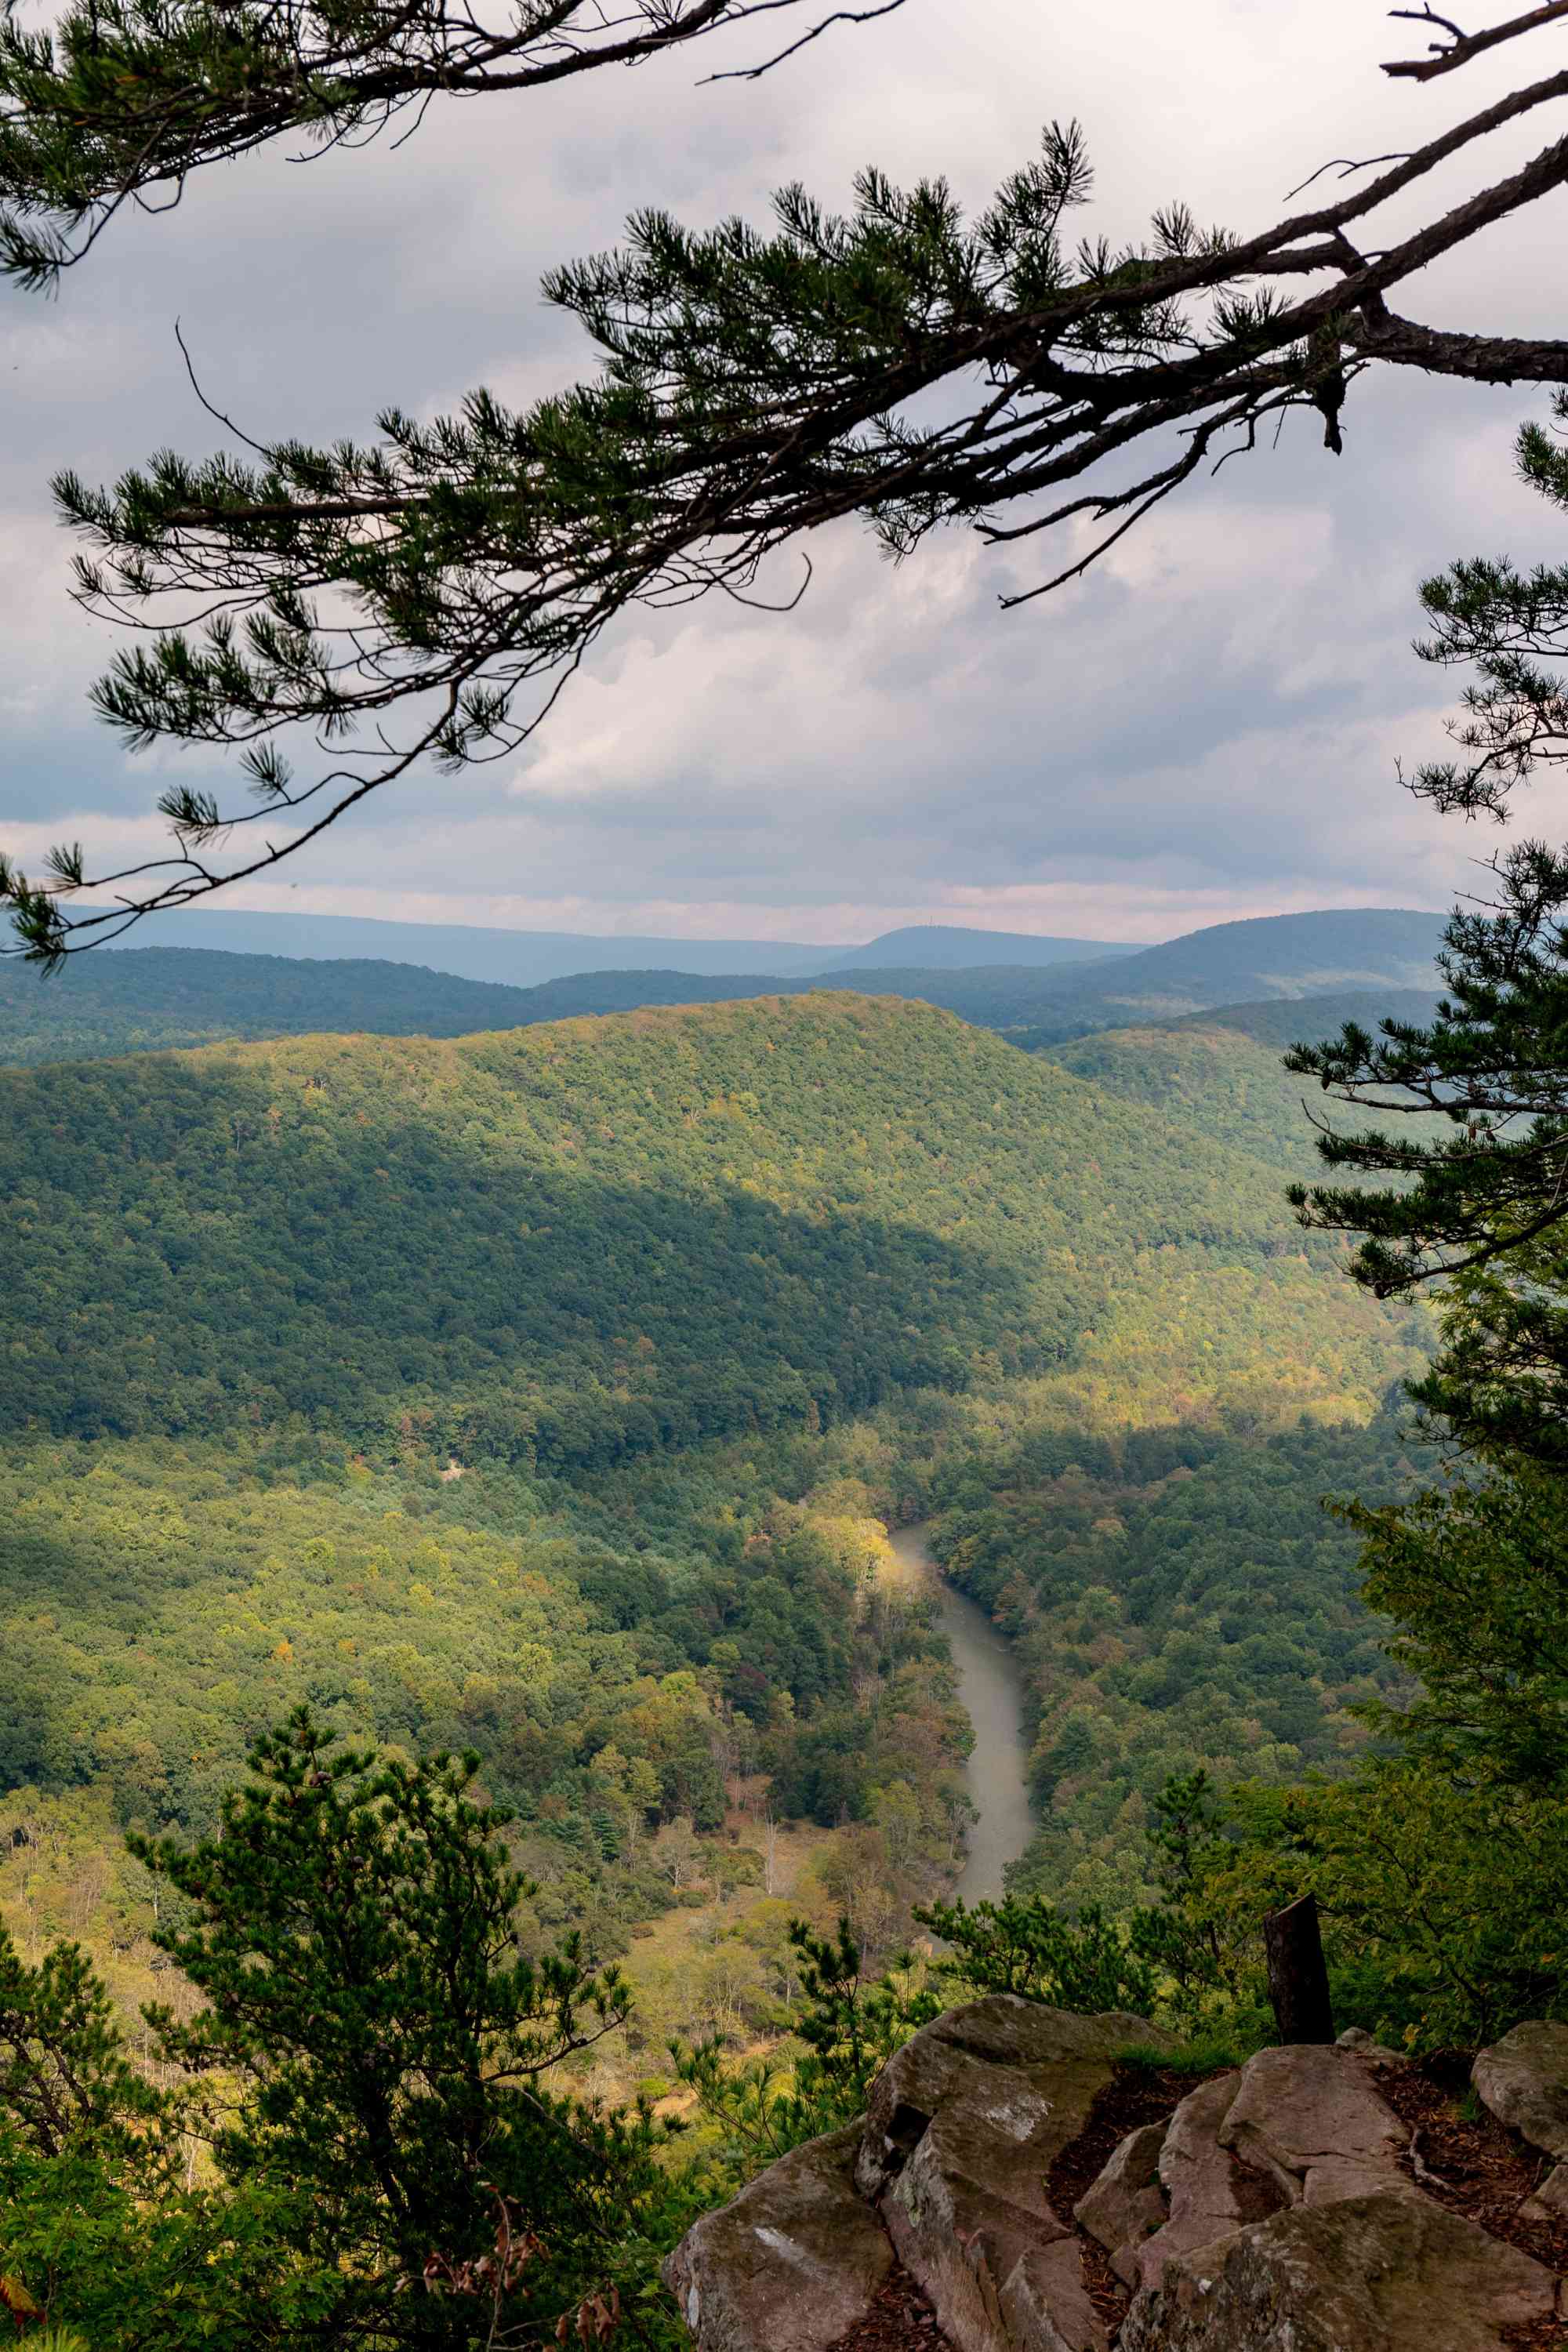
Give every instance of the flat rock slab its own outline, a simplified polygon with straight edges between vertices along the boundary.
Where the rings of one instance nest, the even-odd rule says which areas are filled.
[[[823,2352],[864,2319],[893,2267],[893,2250],[877,2214],[855,2193],[853,2169],[861,2133],[857,2125],[807,2143],[769,2168],[728,2205],[700,2218],[668,2259],[663,2274],[701,2352]]]
[[[1325,2206],[1300,2205],[1169,2262],[1160,2288],[1138,2295],[1119,2335],[1118,2352],[1504,2352],[1504,2329],[1545,2320],[1554,2312],[1556,2280],[1543,2265],[1430,2200],[1382,2192]]]
[[[1084,2017],[1007,1995],[994,1995],[935,2019],[893,2055],[872,2088],[857,2179],[863,2194],[875,2199],[895,2179],[942,2108],[962,2100],[978,2118],[989,2109],[1005,2137],[1006,2110],[1031,2097],[1065,2121],[1110,2078],[1110,2057],[1118,2047],[1165,2040],[1147,2021],[1124,2012]],[[1034,2148],[1057,2141],[1044,2158],[1042,2171],[1081,2126],[1081,2118],[1064,2133],[1040,2128],[1037,2117],[1026,2136]]]
[[[1561,2162],[1568,2157],[1568,2024],[1538,2021],[1521,2023],[1498,2042],[1479,2053],[1472,2068],[1472,2082],[1479,2096],[1497,2118]]]
[[[1407,2130],[1376,2091],[1370,2063],[1354,2051],[1324,2045],[1282,2045],[1260,2051],[1247,2063],[1217,2137],[1248,2168],[1274,2178],[1289,2203],[1329,2203],[1403,2185],[1397,2161],[1408,2139]]]

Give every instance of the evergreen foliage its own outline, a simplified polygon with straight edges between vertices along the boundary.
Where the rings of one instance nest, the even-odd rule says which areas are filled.
[[[184,2026],[164,2008],[148,2011],[164,2054],[198,2079],[218,2071],[241,2084],[239,2105],[216,2126],[213,2152],[227,2179],[274,2185],[293,2200],[292,2249],[303,2265],[342,2280],[342,2327],[420,2344],[470,2342],[474,2319],[444,2289],[493,2248],[499,2213],[517,2246],[532,2238],[540,2259],[521,2263],[510,2299],[550,2318],[590,2292],[652,2179],[648,2125],[582,2116],[548,2088],[549,2070],[625,2022],[631,1997],[617,1969],[592,1970],[575,1936],[537,1962],[517,1950],[515,1916],[530,1887],[500,1850],[508,1817],[472,1793],[478,1758],[424,1757],[410,1764],[332,1744],[302,1710],[252,1748],[247,1783],[224,1800],[219,1835],[193,1844],[131,1836],[130,1850],[186,1899],[189,1922],[160,1930],[156,1939],[205,2001]]]
[[[1464,559],[1425,583],[1420,594],[1433,634],[1415,647],[1423,659],[1443,667],[1469,666],[1477,675],[1463,695],[1463,716],[1449,729],[1465,760],[1421,765],[1412,778],[1413,790],[1441,810],[1502,816],[1514,789],[1538,770],[1568,758],[1568,712],[1561,667],[1568,652],[1568,565],[1539,565],[1523,573],[1505,557]],[[1568,511],[1568,445],[1541,424],[1530,421],[1518,436],[1517,462],[1521,478],[1559,510]],[[1568,425],[1568,393],[1553,395],[1552,413],[1560,425]]]
[[[1069,1920],[1038,1895],[1008,1896],[1000,1903],[938,1903],[920,1912],[921,1922],[950,1947],[954,1957],[939,1962],[939,1974],[951,1989],[959,1984],[986,1992],[998,1991],[1087,2014],[1120,2011],[1145,2016],[1156,2003],[1157,1978],[1135,1941],[1097,1905],[1085,1906]]]
[[[107,1995],[79,1948],[67,1943],[51,1948],[36,1965],[26,1964],[4,1923],[0,1921],[0,2117],[24,2153],[49,2162],[84,2152],[112,2153],[147,2187],[155,2185],[163,2168],[162,2137],[167,2107],[128,2061]]]
[[[526,0],[506,22],[488,26],[436,0],[396,10],[331,0],[295,0],[214,10],[193,0],[110,0],[110,5],[70,6],[50,29],[31,31],[8,11],[0,28],[0,268],[28,285],[47,286],[87,251],[121,207],[154,190],[182,190],[190,175],[286,136],[304,136],[306,155],[365,142],[409,111],[418,120],[436,93],[469,96],[541,89],[603,66],[635,66],[761,13],[756,0],[637,0],[614,17],[582,0]],[[822,27],[802,28],[792,47]]]
[[[1329,1916],[1334,1959],[1390,2026],[1423,2042],[1486,2039],[1523,2017],[1568,2015],[1568,1959],[1552,1927],[1568,1889],[1563,1800],[1568,1786],[1562,1588],[1565,1551],[1563,1411],[1568,1346],[1562,1178],[1568,1141],[1568,858],[1528,839],[1497,858],[1498,904],[1453,915],[1440,966],[1447,987],[1429,1023],[1384,1018],[1376,1034],[1352,1022],[1331,1044],[1294,1049],[1288,1064],[1340,1101],[1380,1114],[1378,1129],[1324,1129],[1318,1148],[1329,1169],[1363,1181],[1294,1188],[1303,1223],[1362,1234],[1352,1271],[1376,1296],[1400,1296],[1438,1283],[1443,1343],[1414,1394],[1456,1454],[1442,1482],[1390,1504],[1348,1503],[1341,1517],[1362,1538],[1365,1597],[1394,1620],[1394,1654],[1415,1679],[1361,1709],[1381,1744],[1347,1780],[1237,1798],[1237,1847],[1212,1856],[1204,1904],[1233,1919],[1266,1877],[1289,1893],[1313,1886]],[[1542,764],[1561,758],[1562,573],[1543,568],[1526,577],[1504,561],[1468,560],[1426,585],[1422,595],[1437,634],[1420,649],[1428,660],[1473,663],[1479,675],[1453,731],[1469,760],[1421,770],[1415,789],[1441,807],[1503,816],[1511,792]],[[1521,436],[1521,469],[1554,504],[1568,505],[1568,461],[1542,430]]]
[[[1318,1148],[1329,1169],[1394,1180],[1380,1187],[1319,1184],[1292,1192],[1306,1224],[1364,1234],[1352,1266],[1359,1280],[1378,1297],[1404,1295],[1439,1276],[1445,1281],[1446,1345],[1416,1396],[1467,1440],[1562,1463],[1568,1319],[1562,1300],[1562,1180],[1568,1134],[1568,859],[1537,842],[1520,843],[1497,862],[1500,898],[1493,910],[1455,912],[1443,966],[1448,990],[1430,1027],[1385,1021],[1377,1038],[1352,1024],[1332,1044],[1293,1052],[1288,1062],[1341,1100],[1381,1113],[1377,1129],[1326,1128]],[[1410,1112],[1433,1112],[1441,1130],[1434,1140],[1408,1132]]]
[[[158,1937],[205,2002],[183,2024],[166,2005],[146,2011],[174,2085],[155,2100],[127,2064],[102,1988],[68,1947],[26,1972],[0,1943],[7,2040],[67,2071],[85,2058],[91,2092],[60,2132],[6,2079],[0,2112],[0,2263],[53,2321],[90,2327],[99,2346],[241,2344],[244,2305],[255,2342],[466,2347],[550,2332],[560,2319],[619,2309],[616,2273],[645,2216],[667,2201],[649,2116],[592,2113],[550,2089],[548,2070],[624,2021],[630,1999],[616,1972],[590,1970],[574,1938],[535,1962],[517,1949],[518,1907],[529,1890],[500,1843],[507,1818],[472,1791],[475,1758],[405,1761],[333,1745],[301,1710],[252,1749],[249,1780],[225,1799],[221,1837],[195,1843],[132,1839],[133,1849],[184,1898],[184,1914]],[[209,2138],[222,2187],[150,2179],[150,2121]]]
[[[1331,1045],[1294,1050],[1288,1064],[1342,1102],[1396,1113],[1437,1112],[1447,1130],[1438,1139],[1330,1129],[1318,1147],[1328,1168],[1393,1177],[1381,1190],[1304,1187],[1293,1194],[1305,1223],[1363,1234],[1352,1268],[1363,1284],[1385,1297],[1444,1277],[1447,1343],[1418,1396],[1466,1440],[1561,1464],[1568,1322],[1562,1302],[1563,1178],[1568,1135],[1568,856],[1525,839],[1493,862],[1500,895],[1491,908],[1454,913],[1440,965],[1447,990],[1430,1025],[1385,1020],[1377,1037],[1353,1023]],[[1519,574],[1505,560],[1468,559],[1424,585],[1423,600],[1437,634],[1420,649],[1426,658],[1477,668],[1456,733],[1474,761],[1421,771],[1415,787],[1441,806],[1502,814],[1510,792],[1539,767],[1568,755],[1556,665],[1563,656],[1568,568]],[[1519,439],[1521,474],[1558,509],[1568,509],[1568,451],[1533,425]]]

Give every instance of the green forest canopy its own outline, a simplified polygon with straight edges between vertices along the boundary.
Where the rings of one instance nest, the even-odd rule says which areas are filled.
[[[900,1391],[1098,1368],[1103,1381],[1169,1381],[1172,1354],[1187,1359],[1165,1412],[1215,1395],[1212,1363],[1268,1418],[1297,1405],[1364,1412],[1413,1360],[1419,1314],[1392,1315],[1313,1273],[1272,1171],[922,1005],[830,996],[579,1022],[448,1043],[321,1038],[76,1067],[1,1076],[0,1179],[12,1209],[0,1250],[15,1333],[0,1363],[0,1428],[90,1436],[255,1430],[290,1419],[374,1449],[417,1427],[434,1446],[560,1470],[591,1470],[647,1451],[855,1413]]]
[[[712,1819],[715,1708],[764,1729],[827,1717],[834,1759],[865,1751],[846,1628],[844,1512],[910,1510],[941,1499],[942,1464],[990,1461],[999,1488],[1017,1484],[1008,1448],[1050,1443],[1135,1496],[1155,1476],[1131,1433],[1193,1423],[1200,1450],[1295,1421],[1363,1421],[1424,1355],[1420,1309],[1386,1310],[1333,1276],[1334,1244],[1303,1242],[1282,1202],[1278,1168],[1236,1150],[1236,1055],[1265,1093],[1278,1067],[1247,1041],[1159,1040],[1160,1087],[1184,1066],[1175,1118],[1123,1099],[925,1005],[825,995],[557,1024],[452,1042],[323,1038],[5,1075],[0,1141],[10,1334],[0,1365],[1,1477],[12,1536],[0,1568],[0,1638],[13,1661],[0,1737],[0,1781],[104,1788],[122,1812],[205,1817],[250,1733],[297,1699],[386,1738],[474,1742],[510,1793],[590,1819],[597,1749],[653,1759],[663,1810]],[[826,1763],[818,1743],[805,1809],[866,1811],[879,1765]],[[674,1749],[627,1696],[693,1673]],[[792,1521],[787,1513],[846,1477],[847,1500]],[[895,1673],[904,1635],[881,1630],[871,1653]],[[1309,1465],[1292,1491],[1304,1521],[1319,1491]],[[1215,1567],[1217,1606],[1240,1573],[1226,1555]]]
[[[820,993],[540,1025],[451,1040],[320,1036],[0,1074],[0,1179],[14,1213],[0,1242],[14,1312],[0,1368],[0,1919],[29,1937],[81,1937],[127,2007],[156,1990],[169,1897],[119,1832],[208,1831],[254,1738],[303,1703],[326,1728],[408,1752],[471,1748],[489,1788],[516,1810],[509,1850],[532,1883],[516,1929],[529,1953],[576,1932],[588,1965],[646,1959],[652,1998],[584,2088],[618,2096],[666,2062],[667,2036],[721,2029],[764,2042],[790,2023],[798,1979],[787,1919],[846,1910],[871,1955],[887,1956],[948,1871],[968,1809],[959,1769],[968,1734],[931,1595],[893,1577],[878,1519],[933,1513],[940,1555],[1020,1645],[1041,1826],[1019,1884],[1118,1909],[1148,1892],[1144,1835],[1163,1779],[1196,1766],[1279,1788],[1362,1750],[1354,1702],[1401,1687],[1354,1589],[1354,1539],[1320,1511],[1325,1489],[1397,1493],[1403,1466],[1382,1399],[1425,1359],[1424,1311],[1384,1307],[1338,1276],[1339,1244],[1300,1234],[1281,1199],[1289,1136],[1278,1064],[1235,1032],[1090,1040],[1082,1076],[924,1003]],[[811,1856],[786,1905],[765,1881],[763,1803]]]

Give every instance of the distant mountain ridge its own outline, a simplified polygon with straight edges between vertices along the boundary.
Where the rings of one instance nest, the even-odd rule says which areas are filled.
[[[86,955],[47,982],[24,965],[0,962],[0,1063],[28,1065],[221,1042],[336,1032],[450,1036],[579,1016],[832,989],[930,1002],[1031,1050],[1104,1030],[1199,1019],[1229,1004],[1247,1011],[1230,1024],[1281,1044],[1301,1033],[1287,1007],[1303,1005],[1303,1024],[1324,1035],[1348,1018],[1374,1022],[1383,1011],[1422,1018],[1430,1005],[1442,918],[1406,910],[1335,910],[1213,927],[1154,949],[1074,965],[984,964],[952,969],[855,963],[814,975],[646,969],[581,971],[522,989],[384,960],[249,956],[183,944]]]
[[[1131,957],[1137,952],[1135,946],[1061,937],[992,931],[934,924],[897,929],[848,953],[826,952],[817,975],[870,969],[963,970],[987,966],[1054,967]]]
[[[1424,909],[1328,909],[1255,919],[1210,927],[1125,957],[1103,983],[1118,1001],[1134,1002],[1152,992],[1211,996],[1214,1002],[1240,1000],[1212,996],[1218,987],[1229,991],[1244,977],[1258,980],[1255,998],[1301,996],[1386,982],[1408,987],[1428,986],[1447,918]]]
[[[691,971],[805,974],[855,950],[781,941],[710,940],[584,934],[223,908],[173,912],[144,918],[123,937],[123,951],[167,947],[317,961],[345,960],[403,963],[479,982],[524,988],[583,970],[640,969],[681,962]]]
[[[500,986],[394,961],[342,960],[321,962],[184,946],[90,953],[47,980],[19,962],[0,963],[0,1065],[22,1066],[321,1033],[450,1036],[528,1024],[542,1016],[532,1007],[533,991]]]
[[[1133,952],[1133,944],[928,925],[890,932],[862,946],[539,931],[224,908],[150,915],[124,934],[124,948],[173,947],[317,961],[345,960],[402,962],[481,982],[525,987],[583,971],[680,969],[694,973],[803,977],[856,963],[951,967],[997,963],[1047,965]]]
[[[1310,998],[1435,992],[1440,981],[1435,963],[1448,918],[1409,909],[1331,909],[1214,926],[1116,961],[1111,966],[1019,976],[1010,996],[1014,1017],[995,1024],[1031,1032],[1021,1043],[1045,1044],[1108,1028],[1170,1021],[1226,1005],[1281,1003]]]
[[[1047,1043],[1106,1028],[1171,1021],[1233,1003],[1263,1004],[1352,993],[1360,1000],[1383,993],[1434,992],[1438,977],[1434,963],[1447,918],[1417,909],[1335,909],[1214,925],[1154,948],[1055,966],[989,962],[964,967],[888,966],[869,960],[875,952],[803,980],[776,979],[776,988],[840,988],[931,1002],[977,1025],[1019,1033],[1016,1043]],[[551,983],[538,997],[554,1017],[635,1009],[636,1003],[670,1003],[691,975],[651,971],[644,974],[583,973]],[[759,993],[756,982],[730,974],[691,986],[689,1001],[711,1001],[721,988],[740,996]]]

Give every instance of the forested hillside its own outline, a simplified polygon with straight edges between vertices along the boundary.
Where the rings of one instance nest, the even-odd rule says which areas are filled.
[[[0,1179],[11,1205],[0,1257],[16,1331],[0,1370],[0,1427],[76,1434],[199,1433],[301,1422],[377,1449],[416,1426],[437,1446],[565,1470],[753,1428],[813,1425],[908,1390],[1091,1369],[1114,1388],[1149,1389],[1182,1357],[1171,1412],[1214,1391],[1214,1367],[1278,1406],[1375,1393],[1409,1361],[1408,1326],[1312,1274],[1272,1172],[923,1005],[826,996],[572,1024],[449,1043],[328,1039],[131,1060],[0,1079]]]
[[[1284,1071],[1278,1050],[1254,1040],[1245,1030],[1205,1024],[1131,1027],[1057,1043],[1039,1050],[1051,1061],[1119,1100],[1153,1109],[1189,1132],[1253,1160],[1265,1161],[1292,1178],[1310,1178],[1318,1167],[1312,1115],[1324,1116],[1300,1081]]]
[[[839,1580],[870,1516],[924,1508],[944,1461],[1003,1460],[1015,1444],[1123,1448],[1130,1430],[1192,1425],[1198,1444],[1296,1419],[1363,1420],[1423,1355],[1419,1312],[1384,1310],[1333,1276],[1334,1245],[1302,1244],[1271,1165],[1225,1142],[1237,1083],[1208,1039],[1183,1043],[1204,1100],[1172,1119],[920,1004],[822,994],[437,1041],[325,1038],[127,1060],[0,1078],[4,1277],[14,1309],[0,1379],[12,1528],[0,1612],[10,1659],[0,1771],[12,1783],[106,1786],[121,1808],[207,1809],[249,1733],[297,1697],[394,1738],[474,1741],[507,1788],[583,1810],[596,1748],[657,1759],[666,1814],[712,1815],[713,1778],[677,1779],[645,1721],[628,1747],[608,1692],[693,1669],[694,1753],[726,1715],[759,1727],[847,1705],[854,1658]],[[864,1726],[848,1706],[831,1738],[856,1770],[833,1785],[868,1811]],[[580,1733],[586,1675],[605,1696]],[[805,1507],[816,1535],[772,1515]]]
[[[1026,1676],[1034,1744],[1029,1774],[1043,1819],[1019,1881],[1074,1903],[1148,1900],[1150,1799],[1169,1776],[1205,1767],[1222,1788],[1241,1776],[1275,1785],[1343,1765],[1365,1750],[1371,1734],[1351,1709],[1408,1687],[1384,1647],[1385,1630],[1359,1599],[1360,1536],[1322,1507],[1327,1496],[1390,1500],[1433,1469],[1431,1456],[1405,1435],[1408,1415],[1382,1414],[1364,1428],[1300,1428],[1243,1443],[1213,1429],[1148,1433],[1121,1444],[1047,1432],[953,1469],[938,1523],[937,1548],[950,1572],[1016,1640]]]
[[[1326,1127],[1362,1128],[1388,1123],[1369,1113],[1349,1118],[1336,1106],[1324,1105],[1321,1089],[1285,1070],[1277,1045],[1258,1040],[1249,1026],[1225,1025],[1217,1016],[1203,1015],[1190,1023],[1118,1029],[1038,1048],[1046,1057],[1117,1099],[1153,1109],[1176,1125],[1249,1160],[1267,1162],[1290,1180],[1313,1181],[1322,1171],[1317,1139]],[[1401,1131],[1415,1139],[1449,1132],[1447,1123],[1436,1113],[1401,1118]],[[1301,1020],[1289,1034],[1311,1043],[1331,1032]],[[1282,1013],[1307,1012],[1311,999],[1299,1007],[1283,1006]]]
[[[218,1450],[12,1444],[0,1453],[0,1511],[9,1534],[0,1566],[0,1620],[8,1670],[0,1706],[0,1779],[44,1789],[91,1782],[108,1792],[120,1817],[210,1822],[255,1734],[303,1701],[344,1731],[426,1747],[479,1747],[495,1789],[558,1833],[586,1866],[637,1857],[648,1815],[718,1830],[729,1801],[716,1754],[753,1769],[760,1736],[849,1697],[854,1675],[924,1656],[939,1706],[943,1685],[935,1645],[888,1588],[873,1611],[863,1605],[880,1555],[867,1527],[829,1510],[758,1507],[742,1521],[714,1506],[700,1477],[666,1542],[597,1534],[560,1500],[504,1475],[442,1484],[322,1456],[292,1476]]]
[[[449,973],[391,961],[310,961],[179,948],[143,948],[89,957],[47,981],[23,966],[0,964],[0,1064],[22,1066],[216,1043],[331,1033],[445,1036],[655,1007],[721,1003],[825,990],[900,996],[940,1005],[981,1026],[1011,1029],[1049,1011],[1054,999],[1041,997],[1038,967],[994,965],[946,970],[867,964],[810,977],[660,970],[593,970],[519,989],[458,978]],[[1099,998],[1089,997],[1071,1018],[1077,1030],[1100,1014]]]
[[[23,966],[0,964],[0,1063],[18,1066],[203,1045],[330,1033],[445,1036],[653,1007],[710,1003],[829,990],[900,996],[941,1005],[976,1025],[1012,1030],[1044,1016],[1043,1037],[1064,1033],[1051,1019],[1055,997],[1041,992],[1041,969],[1032,965],[938,969],[867,964],[810,977],[655,970],[592,970],[518,989],[390,961],[313,961],[179,948],[142,948],[88,958],[47,981]],[[1074,1034],[1107,1016],[1099,996],[1078,998],[1066,1027]]]
[[[1240,1031],[1258,1043],[1282,1051],[1299,1041],[1315,1041],[1336,1036],[1347,1023],[1354,1023],[1374,1033],[1385,1017],[1423,1025],[1430,1024],[1439,998],[1435,991],[1389,987],[1375,990],[1346,991],[1296,999],[1271,999],[1257,1003],[1227,1003],[1174,1018],[1167,1025],[1177,1030],[1224,1028]]]
[[[92,955],[48,980],[16,963],[0,964],[0,1063],[21,1066],[196,1045],[212,1042],[334,1032],[448,1036],[541,1018],[531,990],[498,986],[395,961],[323,961],[178,947],[137,949]]]
[[[328,1038],[128,1060],[0,1077],[1,1275],[14,1308],[0,1378],[10,1542],[0,1581],[7,1680],[0,1777],[43,1790],[84,1783],[124,1811],[205,1815],[251,1733],[298,1698],[388,1738],[476,1744],[506,1790],[577,1820],[616,1811],[586,1776],[601,1747],[655,1767],[663,1817],[712,1823],[724,1810],[710,1756],[724,1720],[747,1726],[822,1824],[872,1817],[889,1772],[865,1739],[866,1647],[893,1673],[905,1638],[852,1596],[871,1517],[927,1508],[951,1464],[986,1483],[989,1541],[1035,1543],[1011,1449],[1058,1448],[1110,1493],[1151,1485],[1142,1430],[1176,1431],[1177,1460],[1297,1419],[1363,1421],[1423,1354],[1419,1310],[1384,1310],[1334,1275],[1335,1246],[1302,1239],[1280,1197],[1294,1136],[1279,1066],[1239,1035],[1111,1037],[1072,1051],[1096,1084],[923,1005],[831,994],[557,1024],[452,1042]],[[928,1843],[942,1839],[942,1738],[911,1771]],[[1226,1552],[1183,1606],[1226,1606],[1247,1576]],[[1288,1507],[1333,1553],[1309,1469],[1300,1467]],[[667,1705],[685,1722],[686,1764],[655,1720]],[[794,1724],[816,1761],[791,1780]],[[1061,1491],[1049,1498],[1053,1528],[1077,1524]]]
[[[253,1740],[303,1704],[322,1729],[409,1752],[471,1748],[530,1886],[514,1929],[531,1954],[573,1933],[588,1966],[625,1960],[641,2008],[560,2080],[592,2095],[666,2097],[670,2034],[767,2045],[791,2023],[803,1979],[789,1922],[847,1920],[870,1966],[889,1958],[963,1852],[968,1730],[931,1591],[899,1570],[884,1524],[934,1512],[941,1555],[1022,1648],[1042,1825],[1020,1884],[1119,1904],[1143,1888],[1142,1832],[1163,1778],[1197,1764],[1276,1781],[1357,1750],[1350,1704],[1392,1680],[1350,1572],[1354,1543],[1318,1510],[1324,1488],[1395,1474],[1379,1403],[1426,1360],[1423,1310],[1383,1307],[1341,1277],[1339,1244],[1303,1235],[1285,1203],[1278,1065],[1237,1032],[1101,1038],[1076,1052],[1086,1076],[901,997],[814,992],[440,1038],[324,1035],[0,1073],[0,1276],[13,1307],[0,1370],[0,1920],[30,1956],[65,1934],[83,1939],[126,2011],[183,1982],[160,1975],[168,1897],[121,1833],[208,1832]]]

